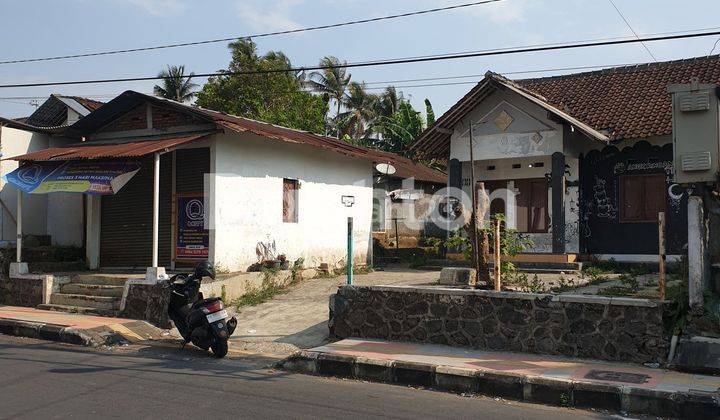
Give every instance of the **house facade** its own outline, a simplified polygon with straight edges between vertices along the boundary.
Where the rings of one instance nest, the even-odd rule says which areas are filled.
[[[66,141],[60,134],[71,125],[104,104],[87,98],[53,94],[45,101],[28,117],[15,120],[0,118],[0,146],[3,157],[10,157],[63,145]],[[50,195],[26,195],[23,199],[25,234],[46,238],[49,244],[69,246],[83,246],[83,206],[82,197],[75,195],[58,193]],[[0,198],[2,210],[0,214],[0,243],[7,244],[14,242],[16,237],[16,220],[17,196],[15,188],[0,180]],[[5,176],[18,168],[18,162],[13,160],[3,160],[0,164],[0,176]]]
[[[477,183],[482,182],[491,199],[490,213],[504,213],[508,224],[533,240],[532,253],[574,256],[581,255],[623,261],[654,261],[658,252],[658,212],[664,212],[667,220],[667,252],[672,260],[683,253],[687,245],[687,191],[673,181],[671,98],[667,92],[667,85],[698,80],[702,83],[720,84],[720,57],[711,56],[670,62],[615,68],[592,72],[514,81],[492,72],[449,110],[413,144],[413,148],[420,156],[448,159],[449,185],[471,194],[471,164]]]
[[[221,272],[245,271],[262,261],[283,256],[291,262],[301,259],[306,267],[317,267],[324,263],[331,267],[341,267],[346,261],[348,217],[353,217],[354,247],[353,262],[367,265],[372,259],[373,167],[384,158],[380,154],[336,139],[207,110],[128,91],[73,124],[62,133],[62,145],[12,157],[25,169],[58,165],[80,176],[61,180],[89,179],[98,173],[109,174],[118,167],[133,168],[97,188],[92,183],[84,193],[23,194],[42,197],[68,194],[84,202],[81,207],[88,264],[90,268],[141,269],[148,267],[178,268],[191,265],[200,259],[211,259]],[[49,208],[60,217],[74,217],[55,208]],[[54,185],[37,187],[47,192]]]

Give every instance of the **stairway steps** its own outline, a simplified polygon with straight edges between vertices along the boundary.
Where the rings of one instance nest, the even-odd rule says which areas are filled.
[[[117,316],[117,311],[110,309],[105,309],[90,307],[83,307],[66,305],[52,304],[42,304],[37,306],[38,309],[56,311],[60,312],[75,313],[87,315],[91,315],[113,317]]]
[[[78,294],[53,293],[50,298],[50,304],[80,307],[86,307],[111,310],[115,310],[119,309],[120,299],[116,297],[86,295]]]
[[[133,277],[104,274],[81,274],[75,276],[71,279],[71,283],[90,285],[105,285],[124,286],[125,282],[130,279],[136,278],[140,279],[145,277],[141,275]]]
[[[61,292],[65,294],[74,294],[94,296],[115,297],[119,298],[122,297],[124,290],[124,286],[116,285],[83,284],[77,283],[69,283],[61,286]]]

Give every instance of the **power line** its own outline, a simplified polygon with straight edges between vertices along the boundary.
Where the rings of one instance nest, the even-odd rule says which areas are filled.
[[[637,39],[639,39],[638,35],[623,14],[616,5],[613,0],[608,0],[616,11],[619,14],[621,18]],[[647,46],[642,42],[640,43],[656,63],[658,61],[656,58]]]
[[[410,12],[386,16],[363,19],[303,28],[240,36],[189,42],[169,44],[154,46],[86,53],[73,54],[69,55],[0,61],[0,65],[7,64],[14,64],[45,61],[51,61],[99,56],[112,55],[156,50],[201,45],[233,41],[245,39],[259,38],[313,31],[356,25],[375,22],[453,10],[486,4],[499,2],[504,0],[483,0],[449,6]]]
[[[710,55],[712,55],[715,50],[715,49],[718,45],[719,41],[720,43],[720,38],[718,38],[715,42],[709,54]]]
[[[391,59],[367,62],[343,63],[336,65],[320,65],[305,67],[293,67],[282,69],[274,69],[228,72],[216,72],[182,76],[182,78],[201,78],[219,76],[237,76],[285,73],[294,72],[294,73],[312,70],[323,70],[335,68],[351,68],[406,64],[461,59],[535,52],[583,48],[627,44],[642,42],[652,42],[714,36],[720,35],[720,30],[711,32],[691,33],[672,35],[648,37],[644,38],[568,44],[538,47],[531,47],[501,50],[481,51],[473,53],[448,55],[440,55],[421,58]],[[144,77],[136,77],[50,82],[11,84],[0,85],[0,88],[11,88],[53,86],[110,83],[159,80],[165,78],[161,76],[148,76]]]

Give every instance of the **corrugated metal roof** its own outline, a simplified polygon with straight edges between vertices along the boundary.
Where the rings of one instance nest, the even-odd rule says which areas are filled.
[[[180,145],[198,140],[208,135],[204,134],[194,135],[154,140],[149,140],[121,143],[122,144],[86,145],[73,145],[66,147],[50,148],[27,154],[8,158],[8,159],[20,161],[47,161],[68,160],[87,159],[139,157],[162,151],[168,151]]]

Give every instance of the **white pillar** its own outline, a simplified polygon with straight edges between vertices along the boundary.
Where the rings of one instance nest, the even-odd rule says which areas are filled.
[[[154,153],[154,167],[153,190],[153,202],[152,225],[152,267],[158,267],[159,229],[159,204],[160,182],[160,153]]]
[[[706,237],[706,227],[704,219],[703,204],[702,198],[697,196],[691,196],[688,200],[688,281],[689,303],[691,307],[694,307],[703,305],[703,294],[706,282],[705,276],[706,270],[705,266],[707,262],[705,257]]]
[[[17,191],[17,213],[16,217],[17,221],[16,226],[16,262],[18,263],[22,262],[22,192],[19,188]]]
[[[101,205],[101,196],[85,195],[86,207],[86,241],[85,245],[86,249],[86,259],[88,266],[91,270],[97,270],[100,266],[100,247]]]

